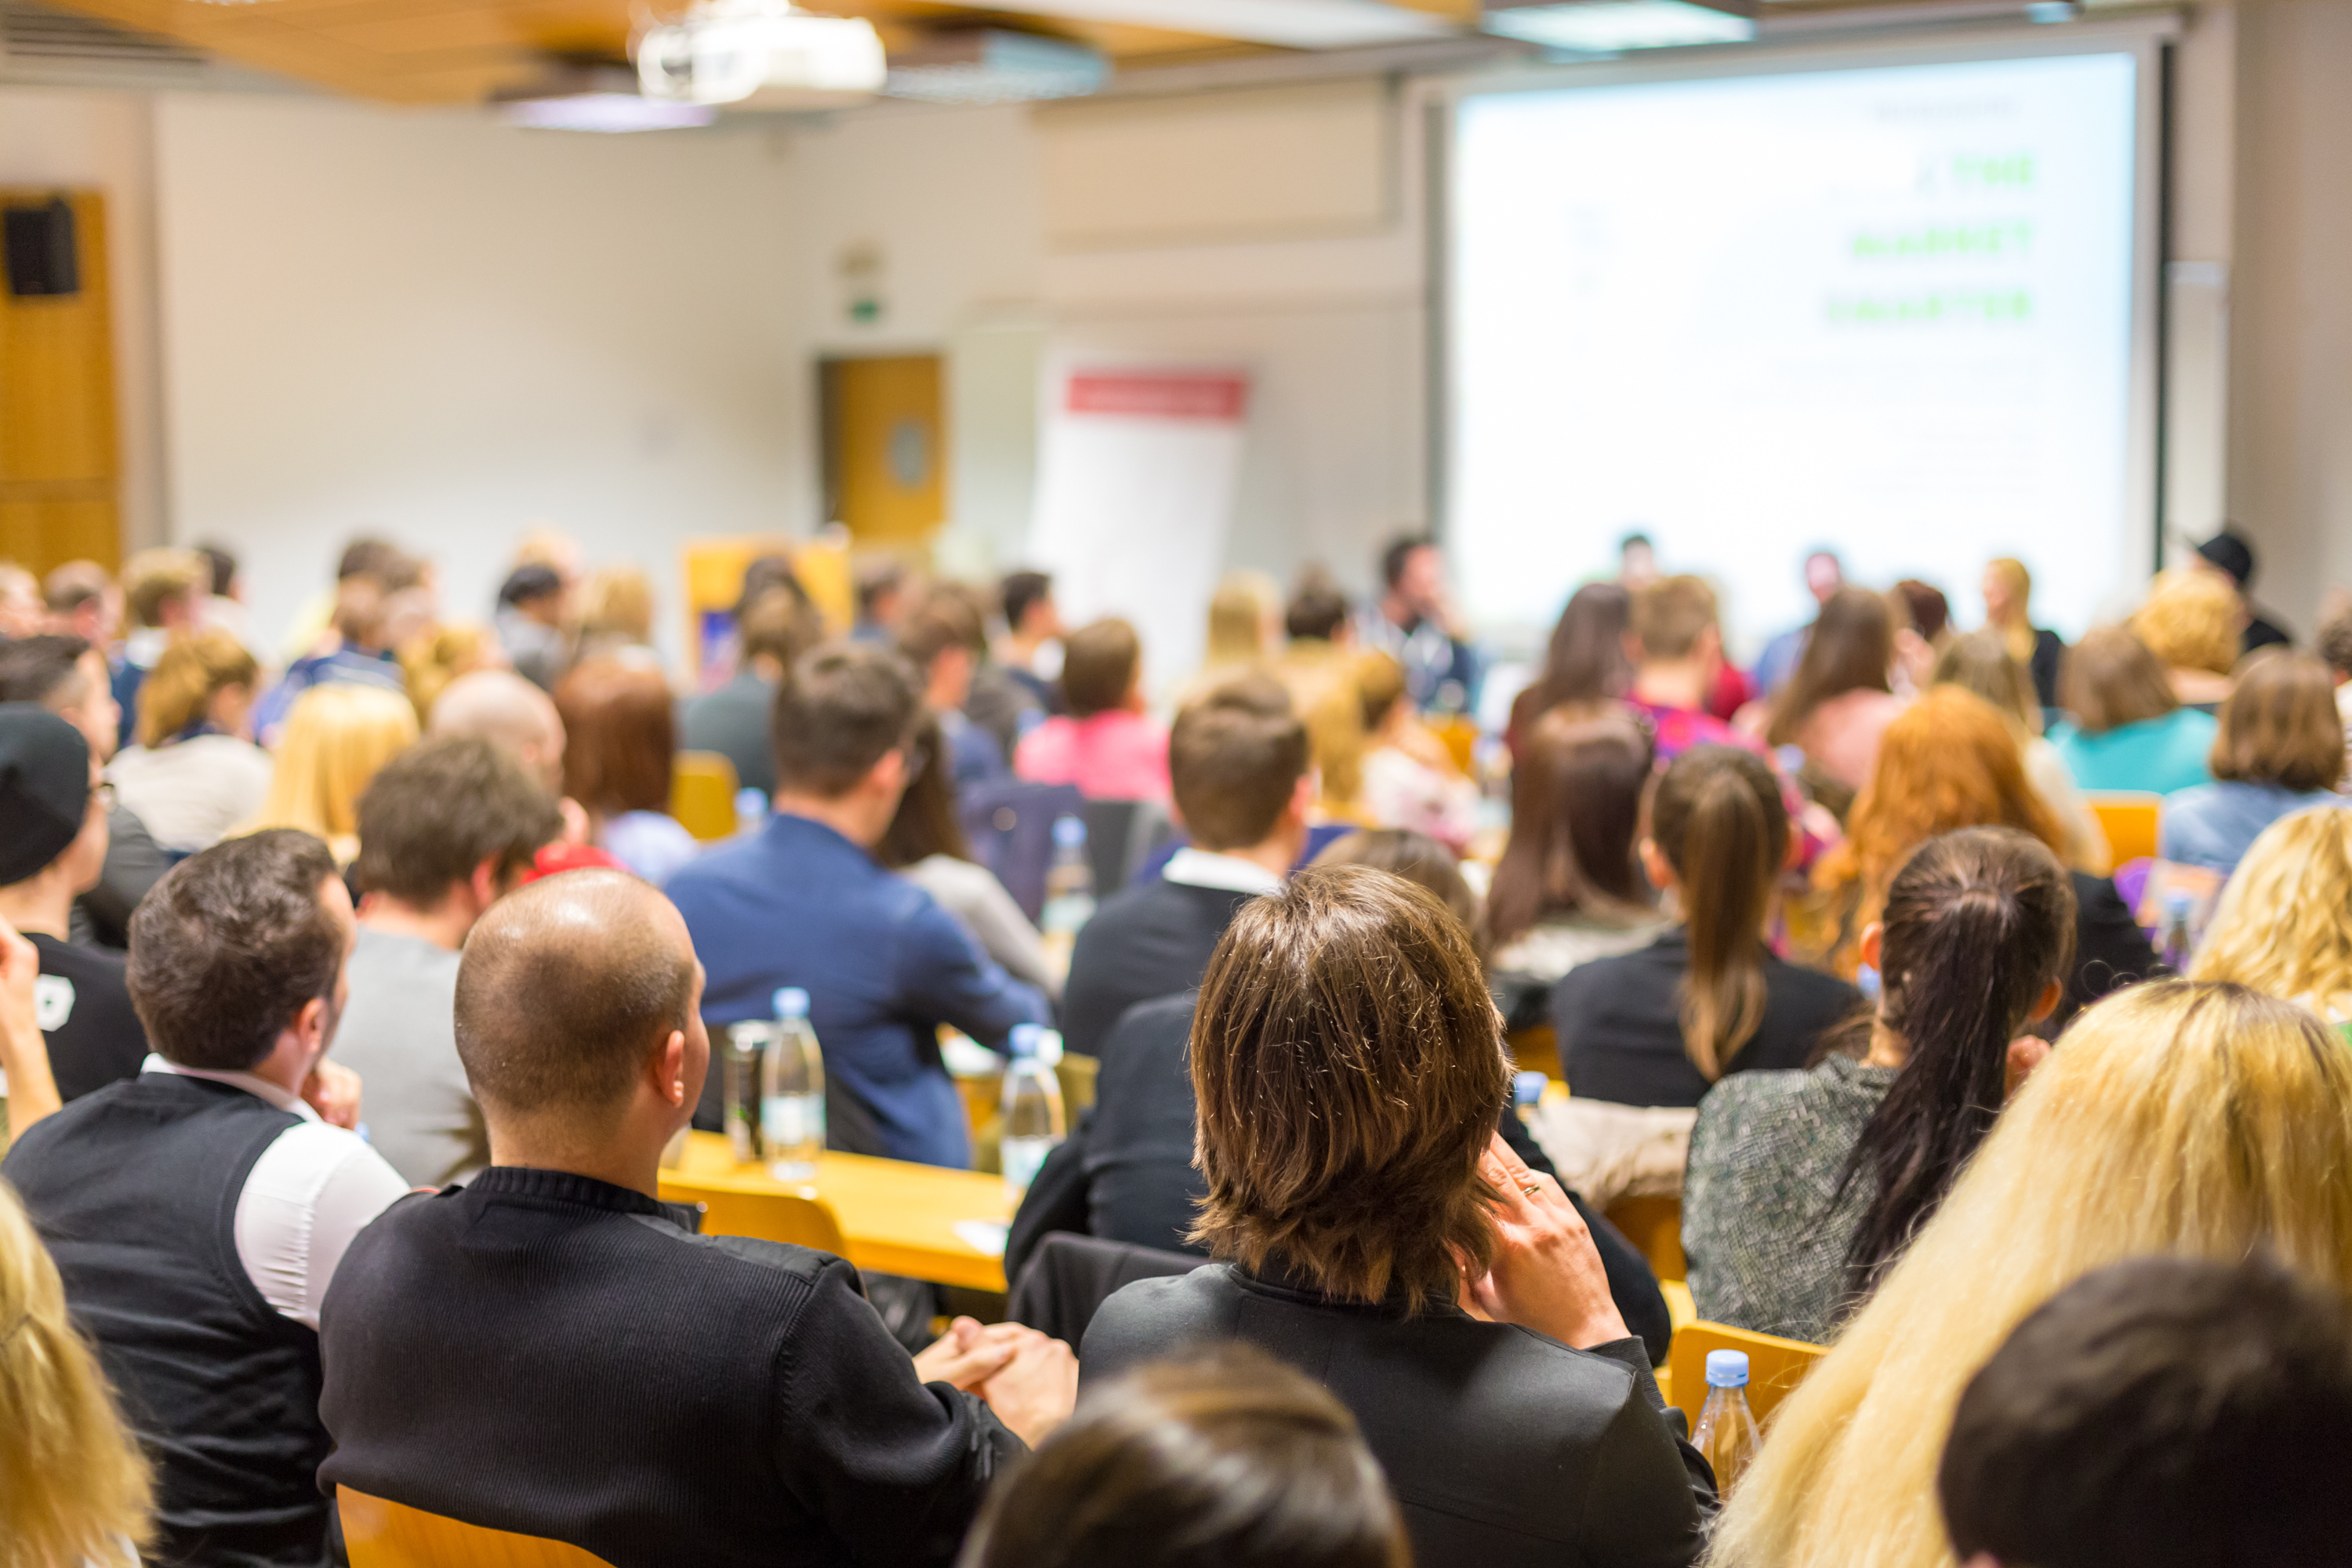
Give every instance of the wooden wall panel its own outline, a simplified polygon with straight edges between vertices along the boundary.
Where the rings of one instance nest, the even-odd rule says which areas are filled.
[[[104,200],[95,192],[0,187],[0,205],[44,203],[62,194],[74,210],[80,289],[68,296],[16,298],[0,287],[0,555],[40,573],[66,560],[87,556],[111,567],[121,561],[118,441]]]

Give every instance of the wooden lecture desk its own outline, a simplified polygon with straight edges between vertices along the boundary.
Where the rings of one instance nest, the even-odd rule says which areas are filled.
[[[718,1133],[691,1132],[675,1173],[698,1184],[751,1195],[792,1194],[819,1199],[833,1212],[844,1237],[846,1259],[861,1268],[997,1293],[1008,1289],[1003,1265],[1003,1230],[1014,1210],[1002,1176],[835,1152],[824,1153],[814,1182],[792,1184],[777,1181],[762,1164],[736,1165],[728,1139]],[[693,1202],[692,1191],[673,1191],[666,1170],[663,1196],[668,1201]]]

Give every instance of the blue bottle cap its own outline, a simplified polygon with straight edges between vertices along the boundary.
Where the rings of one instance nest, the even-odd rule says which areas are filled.
[[[807,990],[798,987],[784,987],[777,990],[773,996],[774,1014],[779,1018],[805,1018],[809,1014],[810,1001]]]
[[[1521,1071],[1513,1075],[1513,1094],[1515,1105],[1525,1107],[1538,1103],[1548,1082],[1547,1075],[1539,1071]]]
[[[1705,1363],[1706,1381],[1710,1387],[1734,1388],[1746,1386],[1749,1380],[1749,1364],[1747,1353],[1738,1350],[1719,1349],[1708,1352]]]
[[[1011,1053],[1015,1058],[1034,1058],[1039,1054],[1045,1031],[1042,1026],[1032,1024],[1016,1025],[1010,1032],[1009,1044]]]
[[[1085,820],[1074,816],[1063,816],[1055,820],[1053,829],[1053,838],[1057,847],[1067,847],[1083,846],[1087,843],[1087,834]]]
[[[2184,919],[2189,913],[2194,902],[2193,895],[2185,889],[2174,889],[2166,892],[2164,903],[2168,917],[2175,920]]]
[[[745,787],[739,790],[735,796],[735,809],[739,816],[766,816],[769,807],[769,797],[767,793],[755,787]]]

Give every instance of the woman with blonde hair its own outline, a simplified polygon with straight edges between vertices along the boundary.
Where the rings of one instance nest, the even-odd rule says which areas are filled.
[[[318,686],[304,693],[291,710],[278,750],[270,791],[259,813],[238,827],[240,834],[278,827],[302,829],[326,841],[339,865],[348,865],[358,854],[357,801],[379,769],[419,738],[415,711],[403,694],[377,688],[339,683]]]
[[[151,1479],[147,1464],[115,1408],[97,1358],[70,1321],[59,1274],[12,1189],[0,1183],[0,1568],[136,1568],[140,1547],[151,1540]]]
[[[1948,1568],[1954,1561],[1937,1513],[1936,1470],[1962,1386],[2026,1315],[2079,1277],[2117,1259],[2155,1254],[2235,1261],[2261,1250],[2337,1293],[2352,1293],[2352,1055],[2305,1010],[2235,985],[2168,982],[2135,987],[2092,1008],[2023,1086],[1943,1203],[1831,1352],[1777,1412],[1767,1441],[1718,1522],[1709,1568]]]
[[[651,579],[642,569],[632,564],[600,568],[586,580],[581,597],[578,659],[605,658],[658,668],[658,658],[652,647],[656,601]]]
[[[2231,694],[2232,672],[2242,651],[2244,610],[2242,600],[2227,580],[2211,572],[2188,569],[2160,573],[2147,599],[2127,623],[2167,669],[2172,689],[2181,704],[2211,713]]]
[[[415,710],[420,726],[430,728],[433,708],[442,693],[459,678],[481,669],[510,668],[510,661],[492,629],[480,624],[458,623],[436,626],[403,644],[397,652],[408,695]]]
[[[2054,631],[2033,626],[2031,615],[2032,576],[2024,564],[2015,558],[1996,558],[1988,563],[1981,590],[1987,612],[1986,629],[1998,634],[2012,657],[2029,668],[2037,700],[2044,709],[2057,706],[2057,683],[2065,645]]]
[[[1952,684],[1982,697],[2011,721],[2029,782],[2059,823],[2065,837],[2061,858],[2074,868],[2103,874],[2112,870],[2112,857],[2104,831],[2055,747],[2042,735],[2042,709],[2034,693],[2029,669],[2010,652],[2007,644],[1996,632],[1981,631],[1949,640],[1933,665],[1931,684]]]
[[[251,717],[259,674],[256,658],[233,635],[216,627],[173,637],[140,687],[136,744],[119,752],[106,771],[121,805],[134,814],[164,849],[189,854],[207,847],[263,806],[274,772],[269,755],[250,742]]]
[[[2216,908],[2192,967],[2193,979],[2233,983],[2306,1006],[2334,1026],[2352,1033],[2352,805],[2309,808],[2280,819],[2263,832],[2239,864]]]
[[[1188,689],[1188,696],[1202,694],[1237,674],[1266,667],[1281,642],[1282,605],[1278,586],[1266,573],[1237,570],[1225,575],[1217,585],[1208,606],[1206,647],[1202,668]]]

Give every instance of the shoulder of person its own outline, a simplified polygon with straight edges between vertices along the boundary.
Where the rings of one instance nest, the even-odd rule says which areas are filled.
[[[1079,1349],[1082,1375],[1090,1377],[1120,1371],[1138,1363],[1164,1357],[1179,1345],[1201,1340],[1230,1338],[1242,1291],[1232,1264],[1213,1263],[1186,1274],[1138,1280],[1122,1287],[1104,1301],[1090,1322]]]

